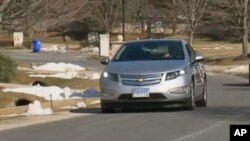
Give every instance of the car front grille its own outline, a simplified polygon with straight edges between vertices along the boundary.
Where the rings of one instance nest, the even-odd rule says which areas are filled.
[[[120,95],[118,99],[121,100],[146,100],[144,99],[149,100],[163,100],[167,99],[163,94],[159,93],[151,93],[149,98],[134,98],[133,99],[132,94],[124,94]]]
[[[146,75],[121,75],[122,84],[126,85],[139,86],[153,85],[158,84],[160,83],[162,78],[163,74],[150,74]]]

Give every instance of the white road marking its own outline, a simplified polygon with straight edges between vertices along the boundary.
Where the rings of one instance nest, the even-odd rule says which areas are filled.
[[[204,133],[214,129],[226,123],[228,121],[220,121],[222,122],[218,122],[204,129],[197,132],[195,132],[191,134],[184,136],[175,140],[172,141],[184,141],[190,139],[192,139]]]
[[[222,125],[227,123],[230,124],[230,121],[234,120],[241,117],[242,116],[250,113],[250,110],[244,110],[246,111],[242,113],[234,116],[230,119],[218,122],[208,127],[196,132],[186,135],[177,139],[171,141],[184,141],[188,140],[193,139],[201,135],[214,129]]]

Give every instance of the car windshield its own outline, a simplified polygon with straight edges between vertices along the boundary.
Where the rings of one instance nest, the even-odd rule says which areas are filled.
[[[113,61],[143,61],[150,60],[148,61],[161,60],[184,60],[184,53],[182,45],[182,43],[178,41],[162,41],[156,42],[158,41],[154,41],[152,42],[138,42],[125,44],[125,45],[121,47],[121,48],[117,54],[114,58]]]

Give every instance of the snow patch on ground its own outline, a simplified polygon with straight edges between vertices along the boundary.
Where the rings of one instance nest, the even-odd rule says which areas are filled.
[[[55,86],[46,87],[38,86],[34,86],[30,87],[14,88],[11,89],[9,88],[1,90],[4,92],[25,93],[24,94],[36,95],[35,96],[46,98],[44,99],[49,100],[50,100],[52,96],[52,100],[57,101],[63,100],[66,99],[72,99],[83,98],[79,96],[83,95],[82,94],[82,92],[74,92],[70,89],[66,87],[66,88],[63,89]],[[81,93],[77,95],[76,94],[76,93]]]
[[[99,47],[85,47],[81,49],[80,52],[80,53],[91,54],[99,54]]]
[[[55,86],[46,87],[38,86],[33,86],[29,87],[13,88],[8,88],[1,90],[4,92],[8,92],[21,93],[33,95],[40,97],[42,97],[47,100],[49,101],[52,98],[53,101],[58,101],[68,99],[80,99],[86,97],[99,97],[101,96],[100,92],[93,88],[89,89],[85,91],[81,91],[71,90],[71,89],[67,87],[63,89]]]
[[[101,76],[100,73],[95,72],[95,73],[92,74],[89,78],[89,79],[94,80],[96,80],[100,79]]]
[[[94,88],[91,88],[83,92],[83,96],[86,97],[100,97],[101,95],[101,93]]]
[[[32,115],[49,115],[53,114],[53,112],[51,108],[42,108],[41,102],[39,101],[34,101],[34,103],[30,104],[29,104],[27,112],[24,114],[29,116]]]
[[[48,78],[46,77],[54,78],[69,79],[77,78],[84,79],[96,80],[100,79],[100,74],[96,72],[89,73],[88,75],[83,72],[79,72],[74,71],[70,72],[66,72],[51,74],[30,74],[29,77],[40,78]]]
[[[223,72],[228,73],[242,73],[246,74],[249,73],[249,69],[248,65],[240,65],[242,66],[237,66],[226,70]]]
[[[230,50],[234,49],[234,47],[224,46],[216,46],[214,47],[205,47],[201,49],[206,50],[220,50],[225,49],[226,50]]]
[[[66,47],[59,47],[56,45],[52,45],[52,46],[45,48],[41,48],[41,51],[46,52],[55,52],[66,53],[67,51]]]
[[[77,107],[82,108],[86,108],[88,106],[83,102],[79,102],[78,104],[77,102]]]
[[[36,70],[54,71],[60,72],[79,71],[83,71],[87,70],[83,67],[76,65],[68,63],[62,63],[64,62],[59,63],[55,63],[51,62],[53,63],[49,63],[39,66],[32,66],[33,69]]]
[[[213,48],[211,48],[201,48],[204,50],[209,50]]]
[[[80,102],[75,105],[73,106],[65,106],[60,109],[67,109],[74,110],[82,108],[86,108],[87,106],[84,102]]]
[[[218,50],[222,49],[219,47],[214,47],[213,49]]]
[[[100,100],[96,100],[94,101],[93,101],[89,104],[95,105],[100,104]]]
[[[55,78],[70,79],[77,78],[81,78],[77,76],[79,76],[79,73],[77,72],[72,71],[74,72],[66,72],[62,73],[48,74],[33,74],[29,75],[29,77],[42,78],[48,78],[46,77]]]
[[[76,78],[87,79],[96,80],[100,79],[100,73],[94,72],[90,72],[92,71],[87,72],[85,68],[80,66],[68,63],[55,63],[51,62],[53,63],[49,63],[39,66],[32,66],[33,70],[40,71],[53,71],[54,73],[47,74],[43,73],[37,74],[32,73],[28,76],[32,77],[45,78],[49,77],[53,78],[70,79]]]

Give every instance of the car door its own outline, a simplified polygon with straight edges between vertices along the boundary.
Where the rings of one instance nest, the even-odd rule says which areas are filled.
[[[196,62],[195,60],[196,56],[196,52],[193,49],[189,44],[186,44],[186,48],[189,56],[190,62],[191,67],[192,65],[194,78],[195,92],[195,96],[198,97],[196,96],[201,96],[203,88],[202,70],[201,66],[202,67],[203,66],[199,63],[201,62]]]

